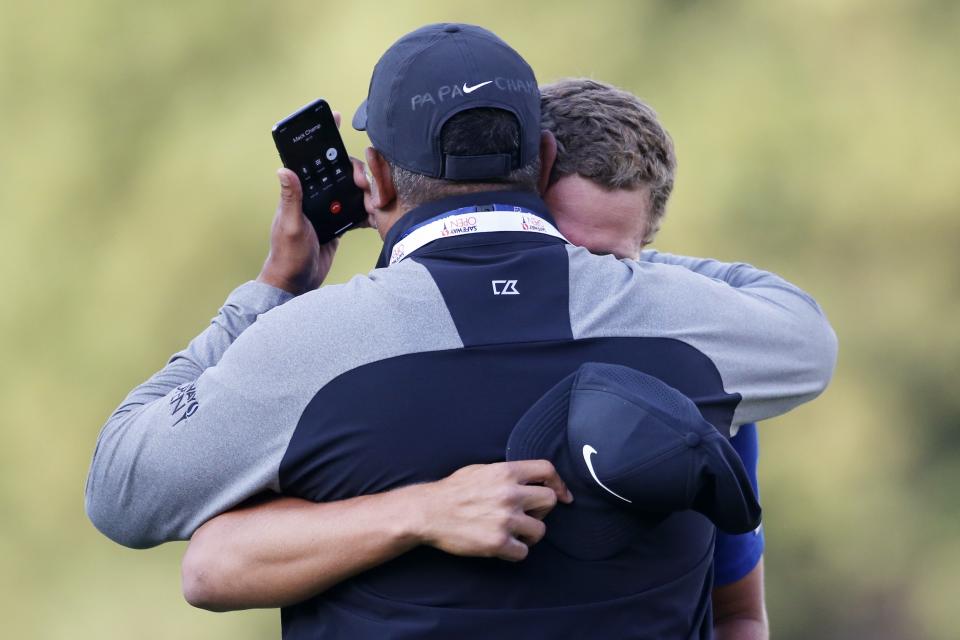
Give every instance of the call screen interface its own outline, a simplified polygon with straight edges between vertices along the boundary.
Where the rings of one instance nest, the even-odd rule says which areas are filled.
[[[353,181],[352,166],[334,121],[329,105],[324,100],[318,100],[278,123],[273,130],[273,136],[284,166],[297,173],[303,189],[303,212],[313,225],[321,243],[327,242],[367,218],[363,203],[363,194]]]

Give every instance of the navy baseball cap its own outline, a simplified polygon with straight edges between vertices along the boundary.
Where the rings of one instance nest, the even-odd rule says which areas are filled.
[[[704,419],[695,404],[683,394],[654,377],[620,365],[586,363],[551,389],[526,412],[509,435],[506,460],[549,459],[576,498],[572,505],[558,503],[545,520],[546,540],[567,554],[587,561],[607,558],[625,550],[643,529],[672,513],[690,509],[707,516],[721,531],[737,534],[755,530],[761,522],[761,508],[740,457],[725,436]]]
[[[355,113],[352,123],[355,129],[367,132],[373,146],[395,164],[414,173],[452,180],[477,180],[501,178],[534,160],[539,152],[540,128],[540,92],[533,70],[519,54],[492,32],[474,25],[450,23],[441,23],[424,26],[402,37],[386,51],[375,66],[366,99]],[[513,153],[461,156],[443,154],[440,144],[441,128],[452,116],[465,110],[484,107],[506,110],[516,116],[520,129],[519,148]]]

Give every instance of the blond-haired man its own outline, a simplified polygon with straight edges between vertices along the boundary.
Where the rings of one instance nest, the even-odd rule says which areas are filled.
[[[625,259],[657,261],[657,252],[643,251],[661,228],[674,182],[677,162],[672,139],[651,107],[634,94],[594,79],[566,79],[541,88],[542,126],[553,133],[557,142],[557,156],[544,197],[566,239],[599,254],[612,254]],[[754,640],[769,637],[763,589],[763,564],[764,536],[760,528],[750,534],[732,535],[718,531],[714,561],[714,583],[713,600],[716,637]],[[757,490],[758,438],[756,424],[742,425],[732,440]]]

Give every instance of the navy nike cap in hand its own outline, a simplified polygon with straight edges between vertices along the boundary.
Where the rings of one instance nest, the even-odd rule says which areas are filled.
[[[441,23],[424,26],[402,37],[385,52],[374,68],[367,97],[355,113],[352,123],[355,129],[367,132],[373,146],[395,164],[414,173],[452,180],[480,180],[501,178],[534,160],[539,153],[540,129],[540,92],[534,73],[525,60],[494,33],[474,25],[450,23]],[[473,108],[494,108],[506,110],[516,117],[521,130],[518,153],[457,156],[443,153],[440,144],[441,128],[453,115]]]
[[[691,509],[706,515],[721,531],[736,534],[753,531],[761,522],[761,508],[740,457],[727,439],[703,418],[695,404],[682,393],[651,376],[621,365],[586,363],[550,390],[527,411],[511,432],[506,451],[506,460],[549,459],[576,498],[571,505],[558,504],[545,520],[546,540],[567,554],[587,561],[610,557],[626,549],[644,526],[673,512]]]

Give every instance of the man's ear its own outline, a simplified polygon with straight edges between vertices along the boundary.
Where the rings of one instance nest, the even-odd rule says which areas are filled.
[[[368,147],[365,154],[371,179],[371,203],[374,208],[382,210],[389,209],[396,199],[396,191],[393,183],[389,165],[384,157],[374,147]]]
[[[549,184],[549,180],[557,155],[557,143],[553,133],[547,130],[541,131],[540,148],[540,154],[541,168],[538,183],[538,190],[541,195],[545,192]]]

